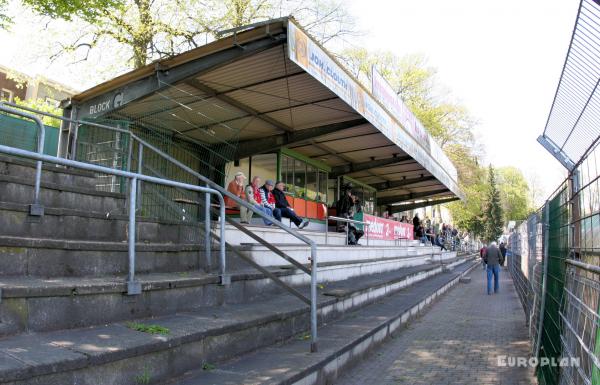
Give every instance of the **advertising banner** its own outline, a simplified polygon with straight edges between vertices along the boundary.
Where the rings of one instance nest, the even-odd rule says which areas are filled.
[[[288,51],[290,59],[323,84],[363,116],[385,136],[418,162],[448,188],[457,195],[462,196],[456,182],[456,169],[439,148],[432,151],[430,147],[438,145],[429,136],[421,124],[399,99],[392,96],[389,91],[389,86],[382,77],[377,84],[381,99],[378,101],[350,76],[317,44],[290,20],[288,24]],[[398,110],[398,116],[389,114],[382,106]]]
[[[395,240],[400,238],[405,239],[413,240],[413,225],[408,223],[404,223],[392,220],[386,219],[363,213],[359,213],[354,216],[354,219],[369,223],[368,230],[369,232],[369,239],[384,240]],[[364,229],[365,233],[367,229]]]

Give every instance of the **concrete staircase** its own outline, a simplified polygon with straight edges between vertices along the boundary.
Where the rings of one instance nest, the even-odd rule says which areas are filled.
[[[34,163],[3,157],[0,161],[0,343],[0,384],[156,384],[168,381],[183,381],[204,375],[232,359],[245,360],[246,354],[285,343],[302,342],[302,351],[317,360],[321,353],[310,355],[303,337],[309,328],[309,308],[232,253],[226,256],[232,283],[227,286],[220,286],[218,274],[208,269],[200,237],[202,232],[196,225],[141,217],[137,220],[137,277],[142,283],[142,295],[128,296],[125,278],[127,270],[127,217],[124,212],[125,197],[119,194],[96,191],[94,174],[49,166],[44,167],[41,196],[45,209],[44,217],[30,217],[27,210],[33,196]],[[471,266],[470,257],[409,242],[398,245],[385,240],[354,247],[344,246],[344,234],[329,234],[327,246],[322,232],[304,231],[305,235],[319,243],[319,324],[334,331],[357,312],[369,311],[381,301],[416,290],[414,297],[419,308]],[[250,258],[302,293],[309,292],[309,276],[235,228],[227,226],[227,241]],[[282,230],[253,225],[253,232],[271,242],[301,263],[308,265],[309,249]],[[334,348],[325,337],[320,346],[325,350]]]

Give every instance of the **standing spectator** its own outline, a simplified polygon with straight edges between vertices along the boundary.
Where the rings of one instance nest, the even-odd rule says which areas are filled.
[[[436,245],[440,247],[441,249],[442,250],[447,251],[447,250],[444,244],[445,241],[443,235],[442,237],[442,233],[438,233],[436,239]]]
[[[414,235],[416,238],[416,230],[421,224],[420,218],[419,217],[417,212],[414,217],[412,223],[413,221],[413,229]]]
[[[502,260],[502,255],[500,251],[497,246],[497,242],[491,242],[490,246],[487,249],[484,259],[487,265],[487,294],[490,295],[492,294],[492,275],[494,280],[494,293],[497,293],[499,290],[499,284],[500,264]]]
[[[422,224],[421,223],[415,232],[416,238],[416,239],[420,240],[421,243],[426,244],[427,242],[427,238],[425,235],[425,229],[424,229]]]
[[[342,218],[353,219],[353,210],[356,204],[352,194],[352,184],[345,185],[343,195],[338,201],[336,205],[337,215]],[[360,238],[364,235],[364,231],[357,229],[355,225],[351,223],[338,223],[338,231],[344,231],[348,230],[348,236],[347,243],[350,245],[357,245]]]
[[[506,259],[507,250],[504,242],[501,242],[499,249],[502,255],[502,258],[500,262],[500,266],[504,266],[504,263]]]
[[[260,177],[256,176],[252,178],[252,183],[246,187],[245,192],[246,200],[257,209],[263,212],[268,215],[272,216],[272,213],[263,206],[260,191],[260,186],[261,181]],[[241,218],[241,223],[250,223],[253,213],[252,211],[248,210],[246,218]],[[271,222],[263,218],[264,223],[268,225]]]
[[[273,210],[273,214],[276,219],[281,220],[282,217],[289,218],[299,229],[303,229],[305,227],[309,224],[309,220],[300,218],[294,211],[287,200],[284,191],[285,184],[281,181],[277,181],[275,188],[272,192],[274,196],[275,200],[275,204],[276,208]]]
[[[228,192],[229,192],[241,199],[246,201],[246,197],[244,191],[244,186],[246,178],[243,172],[236,172],[233,180],[229,184],[227,188]],[[230,197],[226,195],[224,199],[226,207],[233,208],[239,208],[241,221],[244,222],[246,221],[248,209],[242,206],[241,206]]]

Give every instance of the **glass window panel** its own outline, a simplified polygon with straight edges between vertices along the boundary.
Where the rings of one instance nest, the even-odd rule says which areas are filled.
[[[328,185],[327,187],[328,179],[328,173],[323,171],[319,171],[319,183],[317,200],[324,203],[328,202],[328,196],[327,198],[328,190]]]
[[[338,178],[334,178],[336,179],[329,179],[328,181],[327,194],[327,204],[328,206],[332,206],[337,200],[338,199],[337,194],[337,188]]]
[[[283,155],[281,162],[281,176],[283,181],[285,185],[286,192],[293,194],[294,190],[294,174],[293,169],[294,163],[293,159],[287,156]]]
[[[259,155],[252,156],[251,168],[251,173],[252,177],[259,176],[263,183],[268,179],[275,181],[276,177],[277,167],[277,154],[263,154]]]
[[[306,194],[305,190],[306,188],[306,164],[299,160],[294,160],[294,189],[296,197],[305,198]]]
[[[318,177],[317,170],[314,166],[306,164],[306,197],[312,200],[316,200],[318,192]]]

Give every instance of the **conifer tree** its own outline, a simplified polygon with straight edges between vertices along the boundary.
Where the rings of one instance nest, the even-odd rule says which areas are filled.
[[[487,201],[485,209],[485,216],[484,220],[485,226],[485,239],[489,242],[497,240],[503,234],[503,212],[498,188],[496,184],[496,177],[494,169],[491,164],[489,167],[488,182],[488,192]]]

